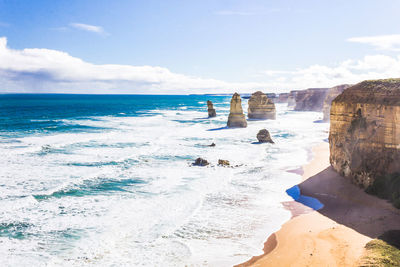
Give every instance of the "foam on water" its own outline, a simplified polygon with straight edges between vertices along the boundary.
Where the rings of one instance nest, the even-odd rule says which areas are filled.
[[[307,162],[310,147],[326,138],[328,125],[314,122],[322,117],[320,113],[288,111],[283,103],[277,105],[277,121],[250,121],[246,129],[225,129],[229,104],[224,97],[221,101],[213,100],[218,112],[217,118],[205,119],[207,106],[199,108],[186,107],[180,103],[176,109],[154,109],[141,112],[141,116],[101,116],[61,119],[63,124],[90,127],[97,130],[70,130],[39,134],[27,134],[16,137],[3,136],[0,143],[1,169],[0,184],[0,261],[3,265],[36,266],[59,265],[72,266],[96,265],[111,266],[232,266],[262,252],[263,243],[268,235],[277,230],[291,215],[280,203],[291,199],[284,191],[299,182],[300,176],[286,171],[300,166]],[[268,128],[276,144],[253,144],[258,130]],[[202,157],[213,163],[207,167],[195,167],[190,165],[196,157]],[[217,167],[218,158],[229,160],[234,168]],[[208,147],[213,141],[216,147]],[[196,101],[202,105],[206,101]]]

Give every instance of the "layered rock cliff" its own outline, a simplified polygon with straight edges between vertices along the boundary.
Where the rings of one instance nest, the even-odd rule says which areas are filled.
[[[310,89],[298,91],[296,94],[295,101],[295,105],[294,110],[299,111],[322,111],[324,101],[328,91],[328,88],[310,88]]]
[[[208,116],[211,117],[216,117],[216,112],[213,106],[213,105],[212,101],[208,100],[207,102],[208,110]]]
[[[350,85],[346,84],[342,85],[341,85],[330,88],[328,91],[323,104],[323,111],[322,109],[323,115],[323,121],[327,122],[328,120],[329,122],[330,114],[330,110],[332,101],[346,89],[350,87]]]
[[[332,167],[342,175],[351,179],[355,183],[368,190],[389,198],[393,201],[400,200],[400,176],[396,174],[400,173],[400,79],[391,79],[387,80],[364,81],[347,89],[333,100],[331,108],[329,141],[330,145],[330,160]]]
[[[276,112],[275,105],[272,100],[268,98],[266,94],[265,94],[260,91],[256,91],[258,92],[253,93],[250,98],[248,102],[248,118],[253,119],[275,119],[276,117]]]
[[[235,93],[232,97],[230,105],[230,113],[228,119],[227,126],[230,127],[247,127],[247,122],[244,114],[243,111],[241,103],[241,98],[239,94]]]
[[[280,93],[276,100],[274,101],[277,103],[287,103],[288,101],[289,93]]]

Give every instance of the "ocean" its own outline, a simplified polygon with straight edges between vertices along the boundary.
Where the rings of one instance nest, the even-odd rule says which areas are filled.
[[[329,124],[320,122],[323,113],[290,111],[285,104],[277,104],[277,120],[248,121],[248,127],[243,129],[225,129],[229,110],[230,96],[96,95],[36,94],[2,94],[0,100],[0,266],[229,266],[240,263],[262,253],[263,244],[267,237],[291,217],[291,213],[283,208],[282,202],[292,200],[284,191],[301,181],[301,176],[291,171],[310,161],[310,148],[328,138]],[[257,144],[256,133],[263,128],[269,129],[275,144]],[[206,100],[212,100],[218,117],[208,119]],[[212,165],[205,167],[190,166],[198,156],[208,160]],[[232,167],[217,166],[218,159],[230,160]],[[244,110],[247,111],[247,100],[242,100]]]

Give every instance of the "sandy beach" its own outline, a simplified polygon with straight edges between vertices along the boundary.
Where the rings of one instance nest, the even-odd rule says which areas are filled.
[[[366,243],[382,234],[386,231],[394,229],[400,229],[400,211],[396,209],[386,201],[367,194],[363,190],[352,184],[346,179],[337,174],[329,165],[329,143],[323,143],[313,148],[313,158],[309,164],[303,166],[303,181],[299,185],[302,195],[313,197],[323,203],[324,207],[316,211],[297,202],[282,203],[292,212],[292,219],[283,225],[281,229],[269,237],[265,243],[263,255],[257,256],[248,261],[236,266],[357,266],[361,265],[360,259],[364,252],[364,247]]]

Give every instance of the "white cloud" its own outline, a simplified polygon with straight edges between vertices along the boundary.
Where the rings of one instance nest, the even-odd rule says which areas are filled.
[[[78,93],[157,93],[174,94],[197,93],[230,92],[234,90],[247,90],[251,88],[259,89],[264,88],[265,84],[257,83],[230,83],[213,79],[206,79],[174,73],[167,69],[162,67],[107,64],[99,65],[89,63],[60,51],[45,49],[31,49],[15,50],[7,48],[7,40],[4,36],[0,41],[0,86],[0,90],[19,92],[55,92]]]
[[[383,50],[400,51],[400,34],[394,34],[392,35],[383,35],[375,36],[359,37],[355,37],[347,39],[348,40],[346,41],[359,43],[372,45],[378,49]]]
[[[345,83],[355,83],[368,79],[400,77],[400,56],[394,57],[382,55],[366,56],[360,60],[347,60],[333,66],[315,65],[300,69],[287,71],[273,70],[261,71],[255,79],[260,82],[235,83],[212,79],[202,78],[175,73],[166,68],[154,66],[140,66],[109,64],[93,64],[72,56],[67,53],[55,50],[33,48],[33,49],[14,50],[7,47],[7,40],[4,36],[0,41],[0,92],[36,92],[81,93],[129,93],[168,94],[213,93],[252,92],[258,90],[273,92],[278,92],[315,87],[329,87]]]
[[[103,35],[106,34],[106,33],[102,27],[93,25],[86,24],[80,23],[70,23],[70,26],[77,29],[85,31],[92,32]]]
[[[365,80],[372,79],[379,79],[396,77],[400,77],[400,56],[394,57],[383,55],[369,55],[371,56],[366,56],[360,60],[346,60],[334,66],[314,65],[304,68],[291,71],[281,71],[271,70],[263,71],[262,73],[270,78],[270,82],[275,84],[282,80],[282,77],[286,78],[284,81],[285,87],[297,89],[297,88],[320,87],[331,87],[336,85],[345,83],[352,84]]]

